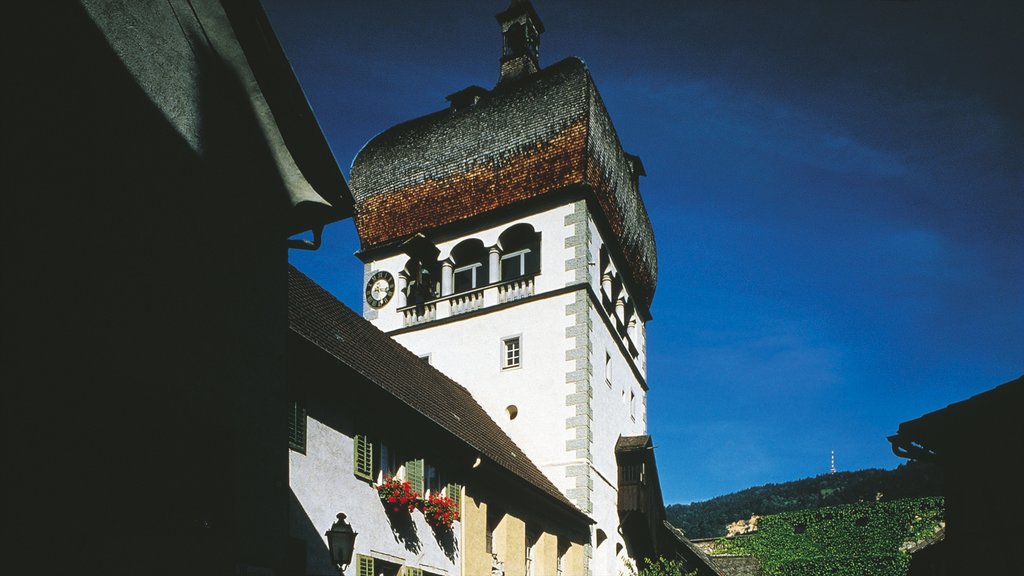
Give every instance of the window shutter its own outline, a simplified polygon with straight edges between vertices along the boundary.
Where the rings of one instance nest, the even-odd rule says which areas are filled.
[[[361,555],[357,555],[357,571],[356,576],[376,576],[375,571],[375,565],[374,558],[372,557]]]
[[[289,448],[298,452],[306,454],[306,410],[303,404],[296,400],[291,403],[289,413],[288,434]]]
[[[407,462],[405,465],[405,478],[411,485],[413,490],[422,494],[424,491],[424,461],[421,459]]]
[[[423,569],[414,567],[407,566],[403,568],[403,576],[424,576]]]
[[[354,439],[354,475],[373,482],[373,446],[368,440],[366,436],[356,435]]]
[[[462,486],[458,484],[452,483],[447,486],[447,496],[455,502],[456,510],[461,518],[462,512],[462,505],[461,494]]]

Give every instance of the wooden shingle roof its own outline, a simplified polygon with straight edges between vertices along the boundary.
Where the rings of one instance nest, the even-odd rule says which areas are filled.
[[[649,308],[657,281],[657,264],[653,231],[639,191],[638,178],[644,172],[638,158],[625,153],[590,74],[579,58],[568,58],[519,80],[503,83],[489,92],[484,91],[473,105],[449,108],[392,127],[369,141],[353,161],[349,183],[357,202],[355,222],[364,250],[393,245],[417,232],[424,232],[542,196],[582,189],[591,193],[621,253],[637,299],[644,308]]]

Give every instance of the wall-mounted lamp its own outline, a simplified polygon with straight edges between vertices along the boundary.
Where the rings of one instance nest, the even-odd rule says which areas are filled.
[[[333,564],[343,573],[347,568],[351,562],[354,550],[354,542],[357,534],[346,520],[346,515],[343,513],[337,513],[337,520],[325,534],[327,538],[330,553]]]

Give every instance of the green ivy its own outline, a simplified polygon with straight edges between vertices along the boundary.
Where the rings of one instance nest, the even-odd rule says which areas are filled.
[[[944,499],[932,497],[881,502],[862,503],[777,514],[760,518],[757,532],[747,536],[720,539],[716,554],[753,555],[761,563],[765,576],[905,576],[911,557],[899,549],[903,543],[919,541],[935,533],[944,515]]]
[[[656,559],[650,559],[641,561],[643,567],[638,571],[631,563],[626,563],[630,576],[697,576],[697,571],[685,572],[685,564],[682,560],[668,559],[660,556]]]

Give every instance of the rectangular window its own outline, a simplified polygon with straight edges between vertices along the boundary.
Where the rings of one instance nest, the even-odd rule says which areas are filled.
[[[372,482],[374,479],[374,463],[373,444],[368,440],[366,436],[357,435],[353,438],[354,444],[354,474],[359,477]]]
[[[454,270],[454,292],[459,293],[475,289],[483,283],[486,279],[482,277],[482,263],[474,263],[467,266],[458,268]]]
[[[501,258],[501,280],[511,279],[526,275],[528,270],[528,257],[532,252],[529,248],[503,255]],[[529,258],[529,262],[533,262],[533,258]]]
[[[291,404],[289,411],[288,435],[289,448],[302,454],[306,454],[307,415],[305,407],[301,402],[294,400]]]
[[[605,358],[605,362],[604,373],[607,386],[610,388],[612,387],[612,377],[611,358],[610,353],[606,352]]]
[[[390,478],[398,474],[401,463],[399,456],[398,451],[382,442],[376,443],[378,455],[377,466],[374,475],[376,477],[378,472],[383,479]]]
[[[440,494],[444,487],[439,469],[435,466],[428,462],[425,462],[423,466],[423,472],[424,492],[428,491],[432,494]]]
[[[635,421],[636,418],[635,414],[636,402],[635,397],[635,393],[631,391],[630,394],[630,415],[632,420]]]
[[[502,365],[503,369],[517,368],[521,365],[521,338],[517,336],[508,338],[502,340],[502,352],[503,356]]]

